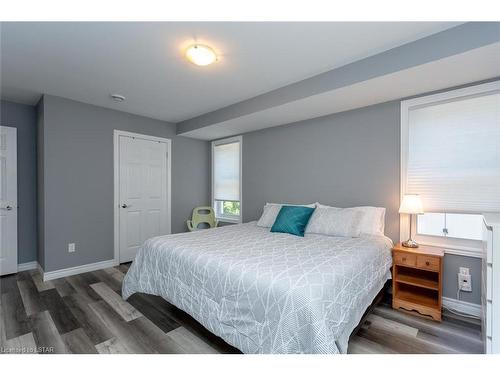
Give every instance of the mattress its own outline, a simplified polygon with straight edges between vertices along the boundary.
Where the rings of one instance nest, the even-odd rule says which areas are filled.
[[[350,334],[358,324],[363,314],[390,276],[392,241],[384,236],[371,236],[359,238],[335,237],[311,234],[301,237],[280,233],[271,233],[268,228],[258,227],[254,221],[246,224],[225,226],[218,228],[151,238],[142,246],[124,279],[122,295],[125,300],[136,292],[158,295],[189,314],[210,331],[245,353],[346,353]]]

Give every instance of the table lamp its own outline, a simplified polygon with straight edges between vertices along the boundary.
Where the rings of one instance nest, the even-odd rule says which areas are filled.
[[[422,202],[420,196],[415,194],[408,194],[404,196],[398,213],[410,214],[410,224],[409,239],[403,242],[402,241],[402,246],[412,248],[417,248],[419,245],[412,238],[412,216],[415,214],[420,214],[424,213],[423,208]]]

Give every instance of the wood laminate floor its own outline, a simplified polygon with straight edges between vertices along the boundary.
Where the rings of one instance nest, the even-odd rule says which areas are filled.
[[[44,282],[37,271],[26,271],[0,278],[1,303],[0,310],[0,353],[231,353],[240,352],[209,332],[188,315],[159,297],[143,294],[136,294],[127,301],[121,299],[121,284],[129,265],[123,264],[116,267]],[[480,328],[477,324],[450,317],[439,323],[395,311],[383,302],[376,306],[357,333],[349,342],[348,353],[481,353]]]

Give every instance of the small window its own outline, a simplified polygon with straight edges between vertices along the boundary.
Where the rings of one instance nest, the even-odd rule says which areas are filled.
[[[442,237],[473,240],[482,240],[483,220],[483,216],[474,214],[435,213],[425,213],[417,216],[417,234]]]
[[[214,210],[217,218],[222,221],[235,222],[241,222],[241,136],[212,142],[212,197]]]
[[[229,218],[238,219],[240,216],[240,202],[238,201],[220,201],[216,200],[215,202],[215,206],[216,216],[219,218]]]

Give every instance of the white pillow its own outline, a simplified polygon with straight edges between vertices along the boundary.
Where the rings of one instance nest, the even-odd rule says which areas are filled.
[[[361,234],[378,235],[384,235],[385,225],[385,215],[386,209],[382,207],[362,206],[357,207],[352,207],[352,209],[359,210],[365,214],[361,219],[360,225],[361,229]],[[316,206],[320,208],[323,207],[329,207],[316,202]]]
[[[301,206],[314,208],[315,204],[302,205],[284,204],[271,203],[267,203],[264,207],[263,212],[258,222],[257,221],[257,226],[264,227],[272,227],[282,206],[284,205],[291,206]]]
[[[333,236],[352,237],[359,237],[361,233],[361,225],[362,219],[365,213],[359,210],[349,208],[343,209],[332,207],[317,207],[311,217],[306,229],[305,233],[313,233]]]

